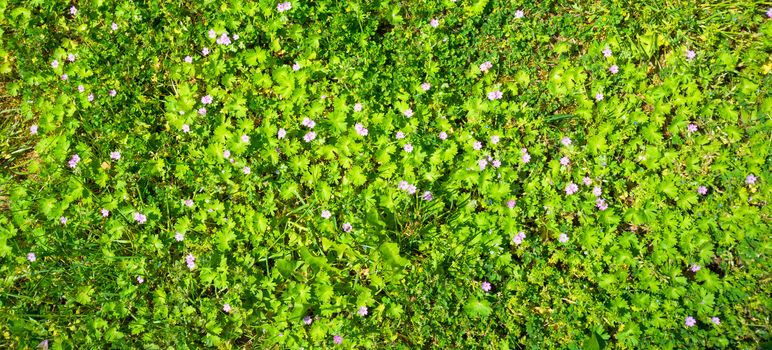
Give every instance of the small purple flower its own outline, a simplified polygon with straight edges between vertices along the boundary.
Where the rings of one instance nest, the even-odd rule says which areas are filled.
[[[521,231],[516,235],[513,238],[513,243],[515,243],[517,245],[523,244],[522,243],[526,236],[524,232]]]
[[[407,181],[403,180],[398,184],[398,187],[400,190],[407,191],[410,185]]]
[[[571,195],[577,192],[578,190],[578,185],[574,184],[576,183],[571,182],[566,186],[565,191],[567,195]]]
[[[84,92],[85,91],[85,87],[82,85],[78,85],[78,87],[77,88],[80,93]]]
[[[588,186],[592,184],[592,180],[588,177],[585,176],[583,179],[583,184],[586,186]]]
[[[368,313],[368,308],[365,306],[361,306],[358,310],[358,314],[363,317],[367,315]]]
[[[604,95],[602,93],[598,92],[595,96],[596,101],[602,101],[604,99]]]
[[[289,2],[282,2],[284,3],[280,3],[277,5],[277,9],[280,13],[281,12],[287,11],[291,9],[291,3]]]
[[[753,174],[748,174],[745,180],[745,183],[750,185],[755,183],[757,179]]]
[[[409,185],[406,190],[410,195],[414,195],[417,191],[417,187],[414,185]]]
[[[245,165],[242,169],[242,170],[245,175],[249,175],[251,172],[251,171],[250,167],[246,166]]]
[[[249,143],[250,141],[250,137],[247,135],[245,134],[241,136],[241,142],[244,143]]]
[[[427,82],[425,82],[421,84],[421,87],[425,92],[430,90],[431,86],[431,84]]]
[[[77,13],[77,8],[74,6],[72,6],[69,11],[72,16],[75,16]]]
[[[492,69],[492,63],[489,61],[487,61],[483,63],[478,67],[480,68],[481,72],[487,72],[491,67]]]
[[[324,219],[329,219],[331,216],[331,212],[328,210],[323,210],[321,213],[321,217]]]
[[[187,56],[184,58],[184,62],[188,63],[192,63],[193,62],[193,58],[191,56]]]
[[[605,58],[606,56],[607,58],[612,56],[612,52],[610,48],[607,45],[602,52]]]
[[[706,195],[708,190],[705,186],[699,186],[697,190],[697,192],[701,195]]]
[[[608,207],[608,206],[604,199],[600,198],[597,198],[596,201],[596,207],[601,211],[605,211]]]
[[[307,325],[311,325],[313,321],[313,319],[309,316],[305,316],[303,320],[304,324]]]
[[[111,27],[112,31],[114,31],[118,30],[118,25],[114,22],[112,22]]]
[[[188,254],[185,259],[186,261],[187,267],[190,269],[188,270],[193,270],[195,266],[195,262],[196,258],[191,254]]]
[[[58,68],[59,64],[58,60],[54,60],[51,62],[51,66],[54,68]]]
[[[201,52],[203,56],[207,56],[210,52],[210,50],[206,47],[204,47]]]
[[[305,117],[300,124],[309,128],[314,128],[315,124],[315,122],[309,118]]]
[[[479,151],[483,147],[481,142],[479,141],[475,141],[473,144],[473,149],[477,151]]]
[[[292,66],[293,71],[298,71],[301,67],[299,63],[295,62]]]
[[[412,109],[408,108],[409,109],[406,109],[403,113],[405,116],[409,118],[413,116],[414,113]]]
[[[363,136],[363,137],[368,135],[368,129],[367,129],[360,123],[356,123],[355,125],[355,129],[358,135]]]
[[[179,242],[184,240],[184,235],[182,233],[178,232],[176,232],[175,235],[175,240]]]
[[[410,153],[413,151],[413,147],[412,144],[408,143],[409,144],[405,144],[403,148],[405,152]]]
[[[182,130],[184,133],[188,133],[190,130],[189,125],[185,124],[182,125]]]
[[[223,306],[223,311],[226,313],[230,313],[232,309],[230,305],[227,303],[226,302]]]
[[[490,139],[491,143],[495,145],[496,144],[500,141],[500,137],[497,135],[492,135]]]
[[[135,212],[133,215],[134,220],[138,222],[139,224],[143,224],[145,223],[147,219],[146,216],[138,212]]]
[[[315,139],[316,135],[317,134],[313,132],[309,132],[304,135],[304,141],[308,143]]]
[[[567,243],[569,241],[569,237],[565,233],[561,233],[559,237],[559,241],[562,243]]]
[[[140,276],[137,276],[137,280],[138,284],[140,284],[144,283],[145,280]]]
[[[75,62],[76,58],[76,56],[74,54],[70,53],[67,56],[67,60],[70,62]]]
[[[696,325],[696,320],[691,316],[687,316],[685,319],[685,325],[688,327],[692,327]]]
[[[111,89],[109,92],[109,94],[111,97],[115,97],[117,95],[117,91],[115,89]]]
[[[531,157],[529,153],[526,152],[522,154],[521,159],[523,163],[529,163],[531,159]]]
[[[716,325],[720,325],[720,321],[719,317],[711,317],[711,322],[715,324]]]
[[[501,99],[503,97],[503,93],[499,90],[495,90],[497,91],[492,91],[487,94],[488,99],[492,101],[495,100]]]
[[[339,344],[338,345],[342,343],[343,339],[340,335],[335,335],[333,338],[335,344]]]
[[[110,153],[110,158],[117,161],[118,160],[121,158],[121,155],[119,151],[114,151]]]
[[[212,39],[216,38],[217,34],[216,36],[216,31],[214,29],[210,29],[208,32],[208,37]]]
[[[223,151],[223,155],[225,159],[230,158],[231,152],[227,149],[226,149]]]
[[[405,135],[402,131],[398,131],[397,133],[396,131],[395,138],[398,139],[402,139],[406,136]]]
[[[217,44],[222,45],[230,45],[231,43],[230,37],[226,34],[228,33],[222,33],[222,34],[216,41]]]
[[[501,162],[497,159],[494,159],[492,162],[492,166],[495,168],[499,168],[501,166]]]
[[[445,140],[446,140],[448,136],[446,132],[442,131],[444,132],[440,132],[438,136],[439,136],[440,139],[444,141]]]
[[[92,93],[90,93],[87,98],[88,98],[88,101],[91,102],[94,100],[94,94]]]
[[[108,210],[104,208],[103,207],[100,211],[102,216],[104,217],[108,217],[110,213],[109,210]]]
[[[68,220],[66,217],[62,216],[61,218],[60,216],[60,223],[63,225],[67,224]]]
[[[354,106],[354,110],[355,112],[359,112],[362,111],[362,104],[360,103],[356,103]]]
[[[66,73],[61,75],[61,80],[65,81],[68,80],[68,76]]]
[[[347,222],[342,225],[343,232],[349,232],[351,231],[353,227],[350,223]]]
[[[199,108],[197,112],[198,112],[198,114],[202,116],[206,115],[207,111],[206,108],[202,107],[200,108]]]
[[[613,74],[617,74],[619,71],[619,67],[616,65],[612,65],[609,69],[609,71]]]
[[[565,156],[560,159],[560,163],[562,166],[566,166],[570,164],[570,161],[568,157]]]
[[[690,269],[691,271],[695,273],[699,271],[701,268],[701,266],[697,264],[694,264]]]
[[[517,10],[514,15],[514,16],[516,19],[520,19],[524,17],[524,12],[521,10]]]
[[[210,95],[206,95],[201,98],[201,102],[204,104],[208,104],[207,105],[212,103],[213,99]]]
[[[188,207],[193,207],[194,203],[195,202],[191,199],[188,199],[184,201],[184,205]]]
[[[422,197],[423,200],[426,201],[431,201],[433,199],[432,194],[430,191],[425,191]]]
[[[486,167],[488,163],[489,162],[485,159],[482,159],[478,160],[478,166],[480,170],[481,171],[485,170]]]
[[[489,282],[485,281],[483,283],[482,281],[481,287],[484,292],[489,292],[491,289],[491,284]]]
[[[696,124],[690,123],[687,127],[687,131],[690,133],[696,132],[698,130],[698,126]]]
[[[30,262],[34,262],[36,261],[36,257],[35,253],[31,252],[27,254],[27,260]]]
[[[81,159],[78,154],[74,154],[71,159],[68,163],[69,167],[74,169],[77,165]]]
[[[516,201],[514,199],[510,199],[507,203],[507,207],[510,209],[514,209],[515,205],[516,205]]]
[[[286,130],[282,128],[283,129],[279,129],[277,133],[277,137],[280,139],[284,139],[286,135]]]
[[[571,139],[567,137],[563,137],[561,140],[561,142],[564,146],[568,146],[572,144],[572,143]]]
[[[600,197],[602,194],[602,188],[599,186],[595,186],[592,191],[592,194],[596,196],[596,197]]]
[[[766,15],[769,17],[767,18],[772,18],[772,8],[768,8],[767,13],[766,11]]]
[[[696,52],[692,50],[688,50],[685,55],[687,60],[689,61],[693,60],[696,56]]]
[[[437,19],[433,18],[430,20],[430,24],[433,28],[437,28],[439,24],[439,21]]]
[[[30,127],[30,134],[35,135],[38,133],[38,125],[34,124]]]

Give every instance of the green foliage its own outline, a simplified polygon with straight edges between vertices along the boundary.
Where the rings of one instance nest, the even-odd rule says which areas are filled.
[[[494,0],[292,2],[289,11],[270,1],[96,1],[63,3],[23,0],[0,3],[0,157],[0,348],[31,349],[48,339],[50,349],[347,348],[645,349],[702,348],[756,349],[770,339],[770,166],[772,21],[758,2],[688,4],[680,2],[505,2]]]

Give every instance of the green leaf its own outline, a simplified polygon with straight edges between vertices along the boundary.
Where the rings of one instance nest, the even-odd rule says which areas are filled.
[[[489,316],[492,312],[492,308],[490,307],[488,302],[484,300],[471,299],[465,304],[464,309],[465,313],[470,316],[475,317],[485,317]]]

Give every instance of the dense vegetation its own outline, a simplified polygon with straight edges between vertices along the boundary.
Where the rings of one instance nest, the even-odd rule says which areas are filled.
[[[338,1],[83,1],[1,0],[0,13],[0,348],[290,349],[335,348],[655,349],[760,348],[770,339],[770,195],[772,10],[758,1],[609,1],[601,2],[462,0],[398,1],[390,0]]]

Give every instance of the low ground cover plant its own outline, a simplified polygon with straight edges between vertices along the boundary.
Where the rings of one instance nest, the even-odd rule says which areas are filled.
[[[595,2],[471,0],[393,1],[52,1],[0,1],[0,165],[0,348],[290,349],[447,348],[470,349],[754,349],[769,345],[770,291],[770,95],[772,9],[760,2]]]

